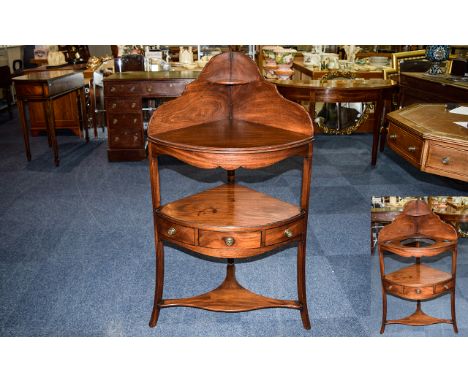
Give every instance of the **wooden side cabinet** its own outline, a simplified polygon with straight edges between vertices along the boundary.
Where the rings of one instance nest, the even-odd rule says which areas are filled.
[[[196,81],[188,85],[182,96],[159,107],[153,115],[148,130],[150,169],[154,213],[156,257],[156,281],[154,303],[150,326],[155,327],[162,308],[183,306],[223,312],[239,312],[268,308],[289,308],[299,310],[304,328],[310,329],[306,296],[305,269],[308,207],[311,173],[313,129],[310,117],[302,107],[281,97],[274,86],[263,79],[255,63],[244,54],[231,52],[218,55],[209,62]],[[212,257],[226,259],[227,269],[225,280],[216,289],[197,296],[166,300],[163,295],[164,271],[164,246],[166,242]],[[235,260],[255,256],[291,243],[297,243],[297,266],[298,290],[297,297],[288,300],[276,299],[257,294],[241,286],[235,276]],[[158,161],[159,155],[170,155],[198,168],[211,169],[221,167],[227,170],[227,183],[161,206]],[[235,170],[241,167],[254,169],[268,166],[292,156],[303,157],[301,200],[300,205],[294,205],[235,183]]]
[[[199,74],[194,71],[184,71],[164,72],[130,72],[116,73],[104,79],[104,98],[108,131],[108,161],[129,161],[142,160],[146,158],[146,141],[143,123],[143,105],[145,99],[164,98],[172,98],[180,96],[188,83],[192,82]]]

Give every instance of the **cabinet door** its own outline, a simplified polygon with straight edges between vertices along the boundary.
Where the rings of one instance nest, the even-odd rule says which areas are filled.
[[[71,129],[76,135],[80,135],[80,126],[79,115],[77,105],[77,95],[73,92],[52,101],[56,128],[64,128]],[[45,114],[42,102],[29,102],[29,111],[31,127],[31,130],[33,134],[45,129]]]

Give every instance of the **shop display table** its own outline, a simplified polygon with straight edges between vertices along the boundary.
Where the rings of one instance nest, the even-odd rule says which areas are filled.
[[[28,161],[31,161],[31,155],[28,126],[25,111],[25,104],[39,104],[43,109],[45,117],[45,126],[47,133],[49,144],[53,150],[55,166],[59,166],[59,157],[58,146],[55,132],[56,126],[56,115],[53,102],[60,99],[65,98],[72,93],[76,93],[78,101],[70,106],[77,108],[79,116],[80,125],[81,129],[85,131],[85,137],[87,142],[89,141],[87,121],[86,118],[86,108],[83,73],[76,72],[68,70],[53,70],[49,71],[35,71],[13,78],[18,105],[18,109],[22,125],[25,148]]]
[[[416,104],[387,114],[389,125],[387,141],[389,147],[404,159],[422,171],[468,182],[468,129],[458,125],[454,122],[468,122],[468,116],[449,112],[444,104]]]
[[[442,323],[452,324],[454,331],[458,333],[455,310],[455,290],[457,251],[457,234],[455,229],[450,225],[441,221],[439,217],[433,213],[425,202],[420,200],[407,202],[403,211],[393,222],[382,229],[379,236],[378,243],[383,303],[382,324],[380,333],[382,334],[387,324],[401,324],[418,326]],[[443,319],[430,316],[423,312],[421,308],[421,301],[435,298],[449,292],[451,296],[451,319]],[[387,293],[408,300],[413,300],[417,302],[416,312],[404,318],[387,320]],[[404,258],[415,257],[416,263],[386,274],[384,256],[388,253]],[[436,267],[437,256],[445,252],[451,252],[451,272],[446,272]],[[431,262],[422,262],[429,257]]]
[[[305,268],[308,207],[311,172],[313,128],[309,116],[303,108],[280,97],[275,87],[263,79],[254,62],[244,54],[231,52],[218,55],[207,64],[197,80],[188,85],[182,96],[159,107],[153,115],[148,130],[150,169],[154,212],[156,259],[156,283],[154,305],[149,326],[156,326],[161,308],[185,306],[223,312],[238,312],[268,308],[289,308],[299,310],[304,328],[310,329],[306,297]],[[169,242],[186,249],[211,257],[227,259],[227,271],[225,281],[214,290],[194,297],[163,299],[164,257],[163,242]],[[281,300],[260,295],[245,289],[235,278],[235,260],[259,255],[276,248],[297,243],[298,293],[297,299]],[[161,206],[158,162],[159,155],[170,155],[198,168],[212,169],[219,167],[227,169],[228,183]],[[292,156],[303,156],[303,172],[300,205],[294,205],[235,183],[235,170],[240,167],[254,169],[268,166]]]
[[[313,119],[315,119],[315,106],[316,102],[336,103],[347,102],[370,102],[374,103],[374,114],[373,141],[371,159],[372,166],[376,166],[380,131],[382,123],[382,118],[386,111],[390,111],[392,96],[397,90],[397,83],[391,80],[375,79],[338,79],[336,80],[275,80],[271,81],[277,86],[279,92],[286,98],[298,102],[305,101],[309,102],[309,112]]]

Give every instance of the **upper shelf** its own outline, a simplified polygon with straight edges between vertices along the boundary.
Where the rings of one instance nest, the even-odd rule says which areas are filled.
[[[184,150],[215,153],[270,152],[305,145],[312,140],[313,128],[310,116],[302,106],[285,99],[278,92],[275,86],[264,79],[254,61],[241,53],[229,52],[215,56],[210,60],[196,80],[187,85],[181,96],[160,106],[152,116],[148,129],[148,140],[159,145],[174,147]]]
[[[273,151],[280,150],[304,144],[313,138],[309,135],[298,133],[266,125],[240,120],[233,120],[225,119],[164,132],[151,136],[149,139],[159,144],[192,151],[213,152],[248,152],[252,151],[259,152]]]

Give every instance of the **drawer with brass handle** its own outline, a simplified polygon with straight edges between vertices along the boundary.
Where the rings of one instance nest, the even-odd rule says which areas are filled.
[[[111,83],[105,83],[104,90],[105,97],[122,96],[127,96],[130,94],[140,94],[141,92],[140,84],[136,83],[117,84],[115,82]]]
[[[120,128],[114,129],[108,129],[108,142],[109,148],[139,148],[144,147],[144,140],[143,133],[142,129],[126,128]]]
[[[140,112],[142,107],[141,100],[142,99],[134,97],[132,98],[122,98],[124,99],[116,98],[107,98],[105,101],[105,107],[106,111],[114,113]]]
[[[200,246],[208,248],[216,248],[220,249],[225,248],[259,248],[261,245],[261,231],[237,232],[228,232],[205,230],[199,230],[199,235],[198,240]]]
[[[162,237],[189,244],[195,244],[195,230],[192,228],[184,226],[171,222],[162,219],[158,219],[158,223],[157,224],[158,228],[158,232]]]
[[[458,178],[468,180],[468,150],[461,147],[455,147],[451,145],[442,143],[430,142],[427,159],[425,167],[426,171],[435,173],[441,175],[453,176],[454,175]]]
[[[387,141],[390,148],[405,159],[409,161],[414,165],[418,167],[421,165],[421,156],[423,145],[423,140],[417,136],[410,133],[398,126],[390,122],[389,128],[389,132]]]
[[[289,224],[285,225],[279,227],[266,230],[265,239],[265,245],[267,246],[286,241],[299,237],[303,232],[304,228],[303,219],[301,219],[296,221]]]

